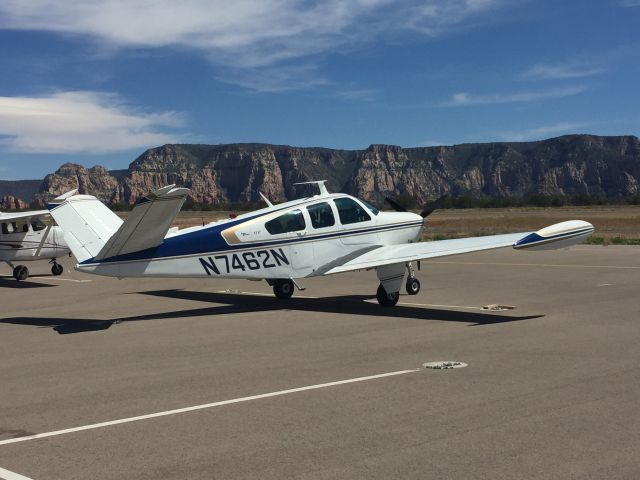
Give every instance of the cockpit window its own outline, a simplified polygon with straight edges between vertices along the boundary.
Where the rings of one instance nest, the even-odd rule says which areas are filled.
[[[370,209],[373,214],[377,216],[379,214],[379,210],[374,206],[366,201],[362,200],[360,200],[366,207]]]
[[[307,210],[311,219],[311,222],[314,229],[329,227],[335,225],[335,220],[333,212],[330,205],[325,202],[321,203],[315,204],[308,207],[307,206]]]
[[[340,220],[343,225],[367,221],[372,220],[370,216],[360,204],[349,198],[339,198],[334,200],[335,203],[338,210]]]
[[[269,233],[273,235],[304,230],[306,226],[304,218],[301,210],[295,210],[284,214],[265,223],[265,227]]]
[[[46,228],[46,226],[39,218],[35,218],[31,220],[33,231],[40,231]]]

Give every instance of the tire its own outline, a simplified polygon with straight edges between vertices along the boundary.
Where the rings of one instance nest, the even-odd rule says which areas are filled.
[[[293,295],[294,289],[294,283],[290,280],[273,280],[273,289],[275,296],[279,299],[289,299]]]
[[[55,263],[54,263],[51,269],[51,271],[54,276],[58,276],[62,274],[64,270],[63,266],[59,264]]]
[[[408,278],[406,284],[406,290],[407,294],[412,295],[416,295],[419,293],[421,285],[419,280],[416,278]]]
[[[399,292],[387,293],[382,284],[380,284],[377,290],[376,296],[379,304],[383,307],[390,307],[394,306],[398,303],[399,297]]]
[[[14,268],[14,278],[18,281],[23,281],[27,279],[29,275],[28,267],[24,266],[21,265]]]

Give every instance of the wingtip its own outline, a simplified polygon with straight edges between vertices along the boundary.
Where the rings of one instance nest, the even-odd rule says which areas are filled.
[[[527,235],[517,241],[513,246],[514,249],[521,249],[542,250],[566,247],[579,243],[587,238],[594,232],[594,228],[592,224],[588,222],[580,220],[571,220],[549,226]]]

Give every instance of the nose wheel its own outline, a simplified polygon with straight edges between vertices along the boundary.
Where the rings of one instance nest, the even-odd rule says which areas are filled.
[[[52,267],[51,266],[51,271],[54,276],[58,276],[62,274],[64,270],[63,266],[54,261]]]
[[[415,277],[416,273],[412,263],[411,262],[407,264],[408,275],[406,283],[406,290],[407,294],[412,295],[416,295],[419,293],[421,285],[419,280]],[[418,260],[418,270],[420,266],[420,262]]]
[[[409,277],[407,280],[406,285],[406,290],[407,294],[412,295],[417,295],[419,292],[421,287],[420,282],[417,278],[413,278]]]

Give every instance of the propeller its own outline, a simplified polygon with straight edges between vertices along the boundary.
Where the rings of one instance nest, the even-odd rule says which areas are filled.
[[[400,212],[407,212],[408,210],[390,197],[385,197],[385,200],[395,211]]]
[[[409,210],[403,206],[393,199],[389,197],[385,197],[385,201],[396,211],[401,212],[406,212]],[[420,217],[421,215],[424,219],[436,210],[436,206],[433,204],[429,204],[420,212]]]

